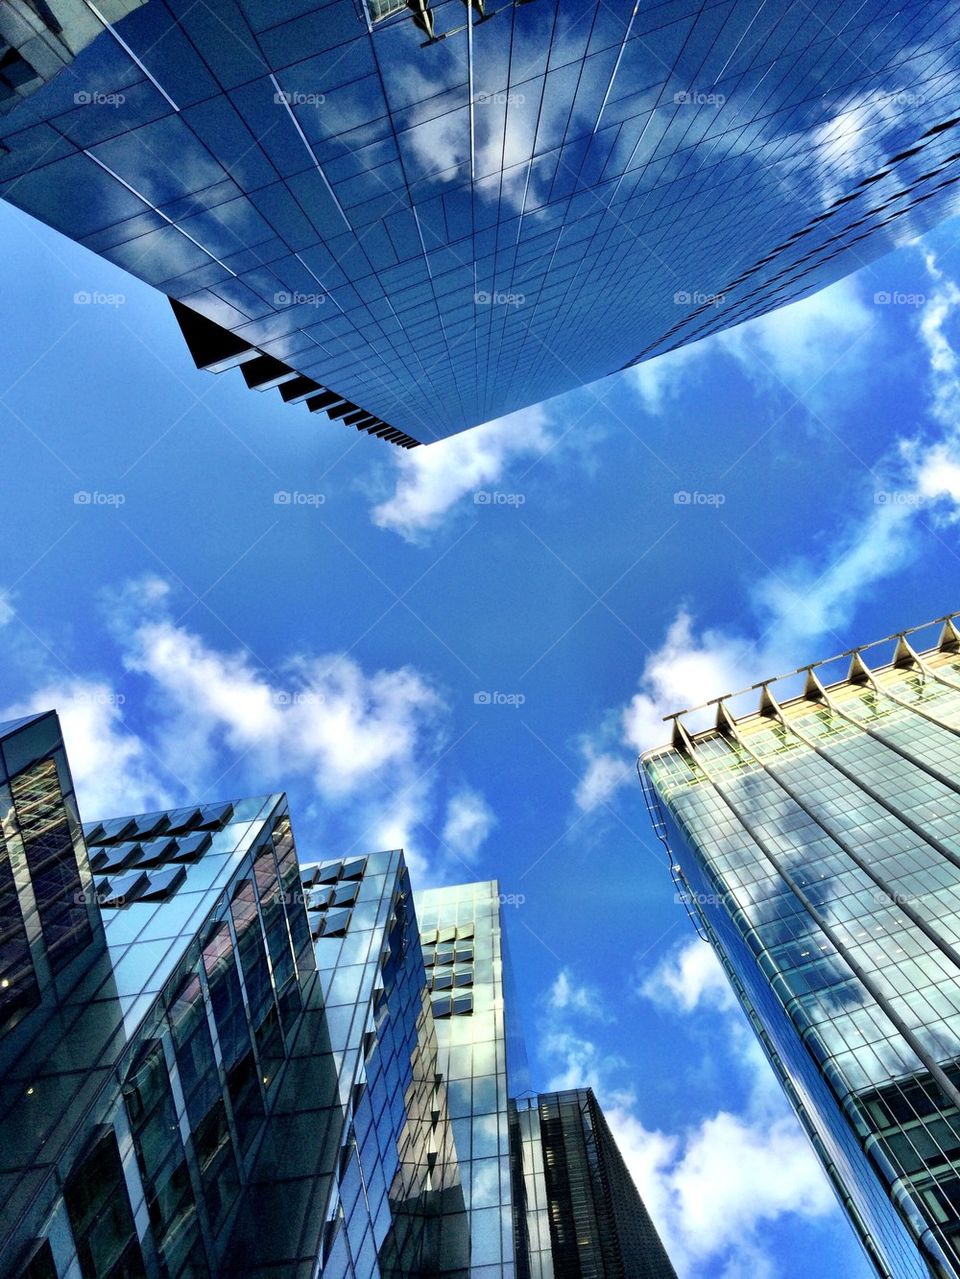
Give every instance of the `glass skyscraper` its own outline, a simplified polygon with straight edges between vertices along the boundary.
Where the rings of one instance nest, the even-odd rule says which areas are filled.
[[[591,1276],[620,1279],[643,1276],[647,1279],[678,1279],[672,1265],[625,1166],[595,1096],[590,1088],[543,1094],[511,1103],[512,1140],[519,1155],[518,1253],[523,1259],[517,1273],[524,1279],[586,1279]]]
[[[734,715],[728,696],[716,702],[716,726],[698,731],[687,727],[686,711],[675,718],[672,745],[645,754],[641,766],[657,834],[668,847],[674,883],[702,937],[716,949],[739,998],[879,1274],[890,1279],[955,1279],[960,1273],[960,634],[950,619],[925,643],[911,631],[760,686],[760,711]]]
[[[0,63],[0,195],[169,295],[197,364],[217,371],[239,364],[248,385],[405,447],[442,438],[756,316],[825,285],[956,210],[960,165],[960,16],[954,6],[911,0],[834,0],[829,6],[768,1],[618,0],[470,0],[150,0],[140,5],[72,0],[17,0],[51,44],[68,10],[82,9],[101,31],[45,82],[13,47]]]
[[[395,850],[342,859],[298,859],[285,797],[280,794],[81,824],[57,718],[52,712],[0,725],[0,1273],[6,1279],[522,1279],[529,1273],[524,1184],[532,1146],[519,1138],[513,1089],[526,1088],[522,1045],[515,1024],[498,885],[492,882],[426,892],[419,921],[402,852]],[[646,1214],[608,1134],[603,1161],[581,1165],[578,1184],[593,1184],[595,1199],[613,1181],[633,1229],[645,1230]],[[599,1272],[575,1268],[538,1244],[537,1276],[558,1279]],[[599,1247],[613,1247],[613,1224],[598,1219],[585,1227]],[[652,1268],[628,1271],[644,1279],[670,1273]]]

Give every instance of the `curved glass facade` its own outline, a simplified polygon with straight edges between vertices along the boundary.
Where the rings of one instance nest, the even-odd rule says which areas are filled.
[[[643,766],[663,805],[655,804],[680,896],[719,955],[880,1274],[894,1276],[960,1275],[960,757],[960,644],[950,623],[935,648],[920,654],[900,636],[892,663],[873,670],[860,652],[853,654],[848,680],[827,684],[811,669],[803,696],[780,702],[766,685],[760,713],[735,719],[722,703],[716,729],[689,734],[679,720],[673,746],[645,755]]]

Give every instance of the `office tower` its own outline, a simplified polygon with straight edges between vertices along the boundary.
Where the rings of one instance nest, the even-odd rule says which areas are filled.
[[[622,369],[795,300],[857,268],[957,210],[960,18],[951,6],[888,0],[837,0],[828,8],[732,0],[706,6],[683,0],[641,5],[632,0],[470,0],[284,0],[149,0],[116,21],[103,11],[103,31],[57,75],[0,119],[0,195],[169,295],[196,363],[215,372],[238,364],[248,385],[405,447],[430,442]],[[49,29],[69,0],[36,0],[35,10]]]
[[[960,634],[949,620],[926,641],[911,631],[762,685],[759,711],[734,715],[727,696],[716,701],[716,726],[696,731],[676,716],[672,745],[645,754],[642,767],[657,833],[668,848],[674,881],[702,937],[714,948],[879,1274],[902,1279],[960,1276],[960,728]]]
[[[621,1156],[591,1088],[541,1094],[511,1104],[511,1140],[521,1153],[521,1197],[517,1219],[526,1265],[517,1272],[525,1279],[586,1279],[590,1276],[621,1279],[644,1275],[645,1279],[678,1279]]]
[[[393,850],[342,859],[298,860],[285,796],[278,794],[101,821],[81,827],[57,717],[51,712],[0,725],[0,1274],[6,1279],[446,1279],[520,1279],[528,1273],[523,1178],[528,1155],[518,1138],[510,1089],[525,1085],[523,1052],[512,1017],[508,964],[496,882],[424,893],[425,946],[402,852]],[[598,1163],[576,1164],[578,1184],[606,1184],[612,1168],[635,1230],[646,1230],[646,1217],[591,1098],[591,1122],[604,1150]],[[539,1249],[537,1274],[549,1279],[550,1251]],[[661,1269],[640,1269],[637,1279],[660,1279]],[[556,1277],[572,1274],[560,1256]]]
[[[278,795],[100,822],[81,831],[56,716],[49,714],[0,727],[3,764],[3,1005],[0,1032],[0,1273],[39,1279],[62,1277],[304,1275],[461,1275],[467,1253],[462,1203],[402,856],[391,854],[309,868],[310,896],[305,899],[285,799]],[[459,1210],[463,1257],[441,1231]],[[440,1244],[456,1264],[441,1267]]]
[[[440,1053],[440,1068],[447,1082],[448,1098],[470,1226],[472,1276],[516,1274],[510,1153],[509,1099],[527,1087],[526,1061],[520,1036],[510,1017],[515,1013],[498,882],[484,882],[422,891],[417,898],[425,965]]]

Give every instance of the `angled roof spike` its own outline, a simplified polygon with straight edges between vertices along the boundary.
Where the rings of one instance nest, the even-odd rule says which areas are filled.
[[[765,683],[761,686],[759,710],[759,714],[780,718],[782,713],[779,703],[773,694],[770,692],[769,683]]]
[[[716,699],[717,708],[715,726],[717,731],[726,736],[738,737],[738,733],[736,720],[729,710],[726,697]]]
[[[938,643],[938,649],[941,651],[955,651],[960,648],[960,633],[952,617],[945,621]]]
[[[824,687],[815,672],[814,666],[808,669],[803,692],[803,697],[809,700],[826,700],[826,695]]]
[[[689,733],[680,721],[682,715],[686,712],[679,712],[664,718],[668,721],[672,721],[673,725],[671,737],[671,744],[674,749],[690,752],[694,749],[692,740]]]
[[[299,403],[323,391],[322,386],[312,379],[303,375],[299,375],[291,380],[279,383],[278,389],[282,398],[285,403]]]
[[[334,392],[327,390],[311,397],[307,401],[307,406],[310,412],[324,411],[330,407],[343,402],[343,397]]]
[[[859,650],[853,650],[851,656],[851,662],[847,677],[848,682],[861,684],[873,682],[873,673],[864,661]]]
[[[263,391],[274,387],[297,376],[296,370],[279,360],[269,355],[260,355],[255,358],[242,364],[241,371],[248,388]]]
[[[919,662],[916,654],[905,635],[901,634],[898,638],[898,640],[892,663],[895,667],[911,667],[918,666]]]
[[[205,316],[175,299],[170,297],[169,301],[189,351],[198,369],[214,372],[221,372],[260,355],[259,351],[249,343]]]

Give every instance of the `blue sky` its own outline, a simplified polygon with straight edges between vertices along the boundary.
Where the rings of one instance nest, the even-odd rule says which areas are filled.
[[[950,224],[804,303],[656,362],[429,448],[403,453],[245,388],[238,372],[213,377],[193,369],[164,297],[8,206],[0,206],[4,298],[0,497],[7,533],[0,548],[0,718],[54,705],[61,713],[85,819],[199,799],[287,789],[302,856],[404,845],[420,882],[500,878],[536,1086],[593,1082],[683,1276],[704,1279],[870,1273],[707,950],[694,940],[649,827],[633,767],[637,751],[662,739],[661,714],[955,609],[960,476],[957,223]]]

